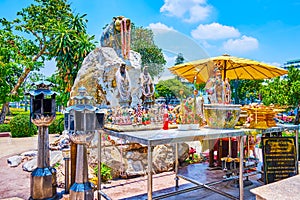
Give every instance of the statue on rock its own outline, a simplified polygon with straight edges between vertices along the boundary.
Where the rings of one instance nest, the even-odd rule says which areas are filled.
[[[137,107],[137,105],[142,104],[142,92],[140,80],[141,70],[141,55],[137,52],[130,50],[130,34],[131,24],[130,19],[120,16],[113,18],[112,22],[104,30],[100,40],[101,46],[90,52],[84,60],[80,69],[79,70],[70,94],[71,97],[75,95],[77,90],[81,86],[87,87],[87,92],[96,99],[97,105],[105,107],[106,106],[113,107],[126,106]]]
[[[150,107],[153,103],[154,105],[154,94],[155,90],[154,85],[152,81],[152,79],[148,71],[148,66],[145,66],[142,73],[141,72],[140,81],[142,93],[142,100],[144,105],[148,107]]]
[[[127,59],[129,58],[130,46],[130,41],[131,23],[130,19],[126,18],[122,16],[116,16],[118,17],[113,17],[113,20],[110,25],[107,26],[102,35],[100,40],[101,42],[101,46],[106,47],[111,47],[115,49],[118,55],[124,57],[122,58]]]
[[[122,63],[116,73],[116,82],[118,90],[118,94],[119,102],[120,106],[129,106],[129,102],[131,101],[130,96],[131,98],[131,83],[130,78],[126,69],[126,65],[123,63]]]

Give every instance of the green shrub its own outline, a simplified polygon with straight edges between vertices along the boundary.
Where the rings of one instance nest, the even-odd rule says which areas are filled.
[[[101,163],[101,181],[106,182],[112,179],[111,172],[111,168],[106,165],[107,164]],[[98,167],[97,165],[94,169],[94,172],[97,177],[98,174]]]
[[[53,123],[49,126],[49,134],[61,134],[64,130],[64,115],[62,114],[56,114],[56,118]]]
[[[11,130],[10,129],[10,125],[8,124],[0,124],[0,132],[10,132]]]
[[[30,113],[30,109],[29,106],[27,111],[24,110],[26,109],[20,108],[10,108],[10,112],[11,116],[24,115],[29,115]]]
[[[30,122],[30,118],[29,115],[18,115],[11,119],[10,123],[11,133],[12,137],[29,137],[35,135],[33,134],[37,134],[37,127],[33,124]]]

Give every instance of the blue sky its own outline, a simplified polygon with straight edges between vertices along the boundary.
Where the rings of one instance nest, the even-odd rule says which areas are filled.
[[[300,59],[300,0],[288,0],[284,1],[264,0],[253,0],[249,1],[229,0],[144,0],[70,0],[74,13],[87,14],[88,24],[87,23],[88,33],[95,36],[99,40],[104,25],[111,22],[112,17],[121,15],[131,19],[137,26],[150,27],[155,32],[157,45],[164,50],[169,67],[174,64],[174,60],[178,53],[182,53],[187,61],[195,60],[210,56],[217,56],[226,53],[232,55],[256,60],[279,66],[289,60]],[[16,12],[30,4],[33,0],[0,0],[0,17],[12,19],[16,16]]]

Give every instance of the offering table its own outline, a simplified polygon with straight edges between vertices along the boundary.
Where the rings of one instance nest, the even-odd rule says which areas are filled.
[[[197,186],[185,190],[188,191],[204,188],[211,190],[227,197],[231,199],[244,199],[243,182],[243,170],[244,172],[243,162],[239,162],[239,197],[235,197],[231,195],[215,189],[207,185],[193,181],[187,177],[184,177],[178,174],[178,143],[185,142],[205,140],[211,140],[221,138],[225,138],[236,137],[240,143],[239,148],[239,152],[244,152],[244,143],[243,136],[250,133],[256,130],[250,129],[220,129],[202,128],[198,130],[189,130],[181,131],[176,129],[162,130],[163,129],[157,130],[131,131],[121,132],[105,129],[103,130],[105,134],[123,139],[127,141],[141,143],[139,144],[147,145],[148,150],[147,155],[148,153],[147,186],[147,193],[148,199],[158,199],[162,196],[157,197],[153,197],[152,161],[152,151],[153,147],[157,145],[170,144],[175,144],[175,172],[176,176],[175,181],[176,181],[175,186],[179,188],[179,178],[183,178],[197,185]],[[281,126],[269,129],[263,130],[261,134],[275,132],[279,132],[288,129],[296,130],[298,136],[298,126],[291,126],[289,127]],[[100,195],[107,199],[111,199],[101,190],[101,184],[98,191]],[[245,159],[243,153],[239,153],[239,159],[241,160]],[[176,195],[176,193],[182,193],[182,189],[169,195]],[[99,149],[99,153],[101,156],[101,143],[100,141]],[[165,194],[164,197],[168,197]]]

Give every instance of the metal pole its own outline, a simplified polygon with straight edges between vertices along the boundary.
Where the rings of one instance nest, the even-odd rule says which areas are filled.
[[[299,126],[296,130],[296,139],[295,137],[296,145],[296,156],[297,154],[296,159],[296,174],[300,173],[299,172],[298,166],[299,154],[299,147],[298,143],[299,137],[298,139],[299,135]]]
[[[50,161],[49,144],[48,127],[44,126],[39,126],[41,127],[38,127],[39,132],[38,137],[38,156],[37,167],[40,168],[45,168],[50,167]]]
[[[218,168],[220,166],[222,166],[221,161],[221,159],[223,155],[223,141],[222,140],[224,139],[220,138],[219,141],[218,155],[217,153],[218,157],[217,155],[217,164]]]
[[[243,167],[244,161],[243,163],[244,155],[244,141],[243,136],[239,136],[240,148],[240,154],[239,152],[240,156],[239,169],[239,186],[240,200],[243,200],[244,198],[244,194],[243,177],[243,171],[244,171]]]
[[[98,130],[98,134],[99,132],[98,137],[98,175],[97,173],[98,179],[98,200],[101,200],[101,192],[100,194],[101,188],[101,157],[102,147],[102,143],[101,145],[102,140],[101,138],[102,136],[101,131],[103,130]]]
[[[70,165],[69,164],[70,158],[64,158],[65,162],[65,194],[69,194],[70,181],[68,180],[70,180],[69,177],[69,169]]]
[[[70,191],[70,199],[94,200],[94,195],[93,190],[90,183],[88,181],[88,170],[87,149],[85,145],[86,144],[78,144],[77,151],[76,172],[75,183],[71,186]]]
[[[147,172],[148,176],[147,183],[148,200],[152,200],[153,182],[152,184],[152,149],[150,144],[148,144],[148,168]]]
[[[175,179],[176,185],[175,187],[177,188],[179,187],[179,183],[178,170],[179,165],[178,156],[178,143],[176,143],[175,146],[175,175],[176,175]]]
[[[75,182],[76,171],[77,169],[76,170],[77,154],[77,144],[75,144],[75,143],[71,141],[71,146],[70,144],[71,150],[71,177],[70,181],[71,181],[70,185],[73,185]]]
[[[56,197],[57,193],[56,192],[56,170],[50,166],[49,140],[48,133],[48,127],[46,126],[39,126],[38,141],[38,150],[37,167],[31,174],[30,188],[30,192],[31,196],[30,199],[43,199],[52,198]]]
[[[229,137],[228,148],[228,156],[231,157],[232,157],[232,144],[231,137]]]

